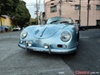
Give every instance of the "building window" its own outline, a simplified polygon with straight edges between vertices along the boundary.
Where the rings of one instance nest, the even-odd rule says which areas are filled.
[[[54,5],[54,3],[51,3],[51,5]]]
[[[50,0],[53,1],[55,0]]]
[[[66,2],[73,2],[73,0],[66,0]]]
[[[100,20],[96,20],[96,25],[100,25]]]
[[[57,10],[57,6],[55,5],[50,7],[50,12],[56,12]]]
[[[100,10],[100,5],[96,5],[96,10]]]
[[[75,10],[80,10],[80,5],[75,5]]]

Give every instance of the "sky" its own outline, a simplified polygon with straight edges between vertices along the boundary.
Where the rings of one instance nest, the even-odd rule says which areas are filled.
[[[36,5],[36,0],[22,0],[26,2],[26,6],[28,9],[31,15],[31,18],[35,18],[37,16],[34,14],[36,10],[35,5],[36,7],[35,3]],[[40,0],[40,6],[39,12],[43,12],[44,10],[44,0]],[[38,0],[38,1],[39,1],[39,0]]]

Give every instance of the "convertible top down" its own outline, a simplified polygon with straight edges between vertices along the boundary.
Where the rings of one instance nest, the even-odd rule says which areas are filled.
[[[70,53],[76,53],[77,49],[78,42],[79,36],[79,32],[78,25],[72,22],[74,21],[70,18],[58,17],[53,17],[48,19],[46,24],[44,25],[35,25],[29,26],[24,29],[23,30],[20,35],[20,38],[18,46],[25,49],[30,50],[43,52],[47,52],[51,54],[52,53],[57,53],[61,54]]]

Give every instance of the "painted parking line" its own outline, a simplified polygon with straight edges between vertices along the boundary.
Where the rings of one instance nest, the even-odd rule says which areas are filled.
[[[61,68],[53,69],[49,69],[38,71],[38,73],[43,73],[44,75],[48,74],[57,75],[74,75],[73,71],[72,71],[67,67],[65,68]]]
[[[87,36],[80,36],[81,39],[89,39],[89,37]]]

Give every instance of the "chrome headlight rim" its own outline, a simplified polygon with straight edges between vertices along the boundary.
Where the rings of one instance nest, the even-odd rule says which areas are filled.
[[[23,31],[20,36],[20,38],[24,39],[24,37],[25,39],[28,34],[28,32],[24,31]]]
[[[71,33],[67,31],[63,31],[61,34],[61,35],[60,39],[64,42],[68,42],[71,38]]]

